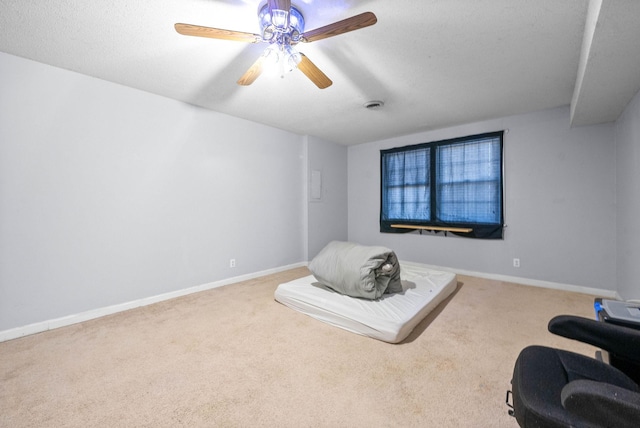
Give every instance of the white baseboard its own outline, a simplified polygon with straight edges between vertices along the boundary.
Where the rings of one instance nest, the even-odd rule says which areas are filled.
[[[505,275],[471,271],[459,269],[438,266],[426,265],[430,268],[454,273],[462,275],[470,276],[518,284],[530,286],[574,292],[612,299],[621,299],[616,291],[586,287],[582,286],[560,283],[539,280],[527,278]]]
[[[86,321],[108,315],[136,308],[179,297],[198,292],[207,290],[268,275],[299,267],[307,266],[306,261],[294,264],[229,278],[184,289],[114,305],[54,319],[31,324],[24,326],[2,331],[0,331],[0,342],[6,341],[29,335],[38,333]]]
[[[294,264],[229,278],[172,292],[96,309],[72,315],[32,324],[8,330],[0,331],[0,342],[50,330],[86,321],[108,315],[194,293],[207,290],[272,274],[299,267],[308,266],[307,261]],[[424,264],[429,268],[470,276],[531,286],[575,292],[592,295],[605,298],[620,299],[619,295],[615,291],[532,279],[512,276],[471,271]]]

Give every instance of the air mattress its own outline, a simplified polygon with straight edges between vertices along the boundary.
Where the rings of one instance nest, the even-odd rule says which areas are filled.
[[[418,324],[423,319],[457,288],[457,279],[455,274],[431,269],[423,264],[400,261],[402,289],[399,293],[386,294],[376,300],[371,300],[347,296],[322,285],[311,275],[278,285],[275,294],[275,300],[288,307],[321,321],[348,331],[390,343],[398,343],[405,339]]]

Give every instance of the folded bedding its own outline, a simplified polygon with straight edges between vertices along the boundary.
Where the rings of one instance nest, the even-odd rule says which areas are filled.
[[[350,296],[374,300],[379,298],[386,293],[395,293],[403,291],[400,276],[400,266],[395,253],[390,249],[380,246],[365,246],[350,242],[332,241],[309,263],[309,269],[319,282],[339,293]]]

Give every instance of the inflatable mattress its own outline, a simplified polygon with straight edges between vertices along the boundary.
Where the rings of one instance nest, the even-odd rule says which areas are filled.
[[[400,261],[403,292],[387,294],[376,300],[371,300],[347,296],[336,292],[321,284],[311,275],[278,285],[275,294],[275,300],[295,310],[321,321],[355,333],[391,343],[398,343],[405,339],[423,318],[454,292],[457,286],[456,274],[431,269],[421,264]]]

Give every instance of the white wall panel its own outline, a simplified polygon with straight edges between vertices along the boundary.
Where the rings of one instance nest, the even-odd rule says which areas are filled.
[[[347,147],[312,137],[307,137],[308,149],[309,188],[308,209],[308,257],[310,261],[331,240],[347,240],[348,236],[347,227],[348,215],[347,160]],[[313,198],[313,171],[320,173],[321,179],[319,184],[320,198]]]
[[[631,102],[616,123],[617,189],[617,205],[618,209],[617,234],[617,256],[618,290],[622,298],[640,300],[640,157],[640,91]]]

